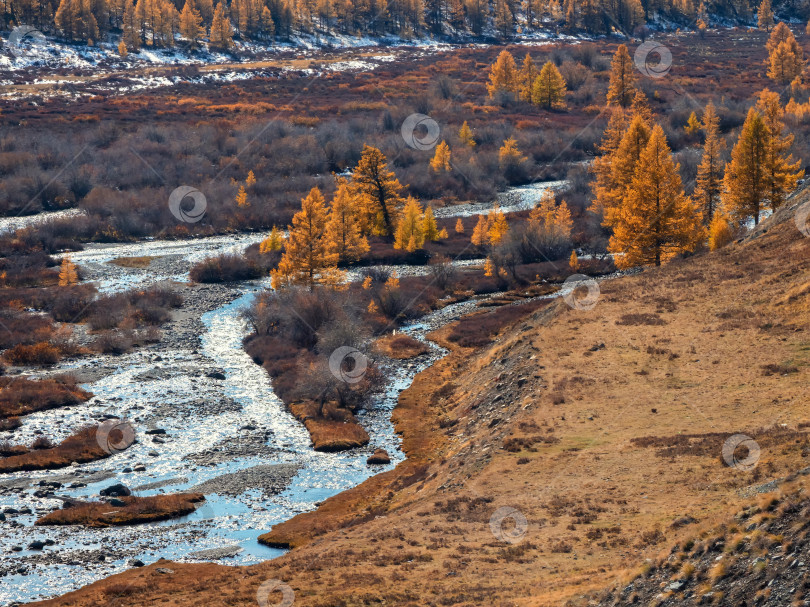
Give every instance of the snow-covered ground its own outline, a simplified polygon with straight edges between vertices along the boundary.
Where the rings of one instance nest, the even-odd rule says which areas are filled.
[[[0,98],[47,97],[77,98],[83,95],[129,92],[175,85],[182,82],[209,83],[243,80],[258,77],[279,77],[289,71],[313,74],[336,71],[370,71],[407,53],[414,58],[449,50],[459,45],[425,37],[416,39],[339,35],[322,36],[302,35],[292,37],[289,41],[261,44],[236,40],[233,52],[212,51],[205,47],[193,52],[184,47],[179,38],[177,47],[167,49],[146,47],[121,58],[115,37],[92,46],[71,44],[44,36],[32,28],[21,26],[3,39],[0,51]],[[557,35],[547,31],[539,31],[520,37],[516,42],[532,45],[544,45],[553,40],[577,40],[571,37]],[[184,66],[200,68],[199,73],[185,73],[159,69]],[[484,43],[468,42],[468,47],[486,47]],[[301,67],[301,61],[310,60],[313,65]]]
[[[14,231],[22,228],[39,224],[46,221],[83,215],[85,211],[78,209],[67,209],[63,210],[50,212],[45,212],[33,215],[10,217],[0,217],[0,233],[8,231]]]

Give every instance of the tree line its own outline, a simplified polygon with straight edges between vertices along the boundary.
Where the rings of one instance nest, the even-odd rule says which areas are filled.
[[[774,19],[769,0],[766,7],[758,7],[748,0],[559,0],[217,0],[153,0],[0,0],[0,11],[6,31],[17,25],[29,25],[69,41],[89,43],[115,36],[122,54],[144,47],[197,46],[206,39],[212,49],[230,49],[235,39],[261,41],[290,38],[294,34],[334,34],[378,36],[394,35],[409,38],[430,35],[467,36],[494,35],[502,39],[550,28],[571,33],[608,34],[617,30],[627,34],[639,31],[649,19],[665,19],[673,23],[704,28],[715,18],[748,23],[758,14],[760,27],[769,28]],[[786,5],[785,10],[798,11]]]

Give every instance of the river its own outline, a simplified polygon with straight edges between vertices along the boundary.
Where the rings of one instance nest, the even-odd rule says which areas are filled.
[[[104,460],[52,471],[9,474],[0,476],[0,505],[10,511],[0,543],[0,605],[56,596],[130,567],[132,558],[148,563],[161,558],[183,561],[214,560],[229,564],[250,564],[280,555],[284,551],[263,547],[256,540],[259,535],[299,513],[312,510],[321,501],[399,463],[404,457],[390,418],[400,392],[410,385],[415,375],[443,355],[443,349],[427,341],[424,334],[473,310],[476,302],[466,302],[441,309],[402,330],[429,344],[431,352],[411,361],[386,361],[387,387],[358,418],[372,438],[368,447],[341,453],[314,452],[307,432],[274,394],[269,376],[244,353],[241,340],[248,332],[240,314],[259,290],[268,288],[267,279],[229,286],[184,287],[193,306],[178,313],[161,343],[120,356],[96,355],[63,362],[55,369],[89,378],[83,386],[96,395],[84,405],[30,414],[15,433],[0,433],[0,440],[28,444],[40,429],[55,440],[63,439],[79,427],[112,415],[129,419],[138,433],[138,442],[125,451]],[[264,237],[256,234],[220,236],[183,241],[150,240],[132,244],[93,245],[71,256],[103,292],[113,292],[171,280],[185,283],[190,265],[210,255],[240,251]],[[120,481],[142,496],[191,490],[205,482],[206,503],[190,516],[153,524],[102,529],[78,527],[33,527],[36,518],[62,504],[59,500],[32,496],[41,481],[62,483],[56,494],[81,499],[97,498],[101,489]],[[149,268],[125,268],[108,263],[117,257],[154,256]],[[388,466],[368,466],[365,461],[377,446],[387,450],[392,460]],[[452,207],[459,215],[487,212],[486,205]],[[43,550],[25,549],[34,540],[54,542]],[[526,205],[524,193],[511,204]],[[145,434],[156,429],[166,434]]]

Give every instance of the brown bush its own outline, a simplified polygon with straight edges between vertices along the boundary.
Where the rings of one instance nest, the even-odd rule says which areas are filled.
[[[83,390],[76,385],[76,380],[71,376],[61,376],[53,379],[33,380],[23,377],[11,378],[5,377],[0,379],[0,418],[8,418],[39,411],[78,404],[87,400],[92,397],[92,393]]]
[[[519,304],[501,306],[497,310],[466,316],[454,325],[448,337],[449,340],[463,347],[480,347],[489,344],[495,336],[508,326],[517,322],[524,317],[549,304],[553,300],[539,299]]]
[[[45,342],[30,345],[20,344],[6,351],[3,356],[8,363],[14,365],[52,365],[57,363],[61,358],[59,350],[54,346]]]
[[[96,439],[97,426],[88,426],[71,435],[56,446],[52,448],[33,451],[0,459],[0,473],[63,468],[74,463],[85,463],[105,458],[110,455],[100,447]]]

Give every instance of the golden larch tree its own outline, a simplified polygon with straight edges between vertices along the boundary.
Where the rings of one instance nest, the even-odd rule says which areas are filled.
[[[785,23],[779,22],[773,30],[766,44],[769,53],[768,64],[768,77],[781,84],[787,84],[793,81],[797,76],[801,76],[805,63],[803,50],[796,40],[792,32]]]
[[[662,128],[656,124],[639,159],[632,182],[627,191],[610,240],[609,251],[619,254],[614,260],[618,268],[626,268],[644,265],[659,265],[679,254],[696,249],[705,237],[700,213],[689,199],[684,194],[678,165],[674,162]]]
[[[60,268],[59,279],[58,283],[60,287],[70,286],[79,283],[78,274],[76,266],[72,261],[69,256],[65,256],[62,261]]]
[[[197,47],[200,40],[205,34],[205,30],[202,24],[202,18],[198,10],[194,7],[193,0],[186,0],[180,15],[180,32],[183,37],[188,40],[193,48]]]
[[[230,49],[234,46],[233,37],[233,30],[229,19],[226,14],[226,9],[220,1],[216,6],[213,15],[210,29],[209,42],[211,47],[217,49],[226,50]]]
[[[434,155],[430,162],[430,167],[434,173],[445,172],[450,172],[452,169],[450,161],[451,157],[451,151],[449,145],[443,140],[436,148]]]
[[[360,220],[361,231],[365,234],[392,235],[395,231],[395,223],[403,202],[401,194],[403,187],[395,176],[394,172],[388,169],[386,157],[380,150],[371,146],[365,145],[359,162],[353,173],[352,183],[359,195],[359,205],[361,209]]]
[[[766,48],[770,54],[776,49],[781,42],[791,41],[791,39],[795,41],[795,37],[789,27],[784,22],[780,22],[775,26],[771,32],[768,40],[766,43]]]
[[[723,206],[737,220],[753,219],[756,225],[759,221],[767,191],[765,173],[768,141],[768,130],[759,112],[753,107],[749,109],[738,140],[732,149],[730,162],[726,166],[724,180],[724,191],[722,197]]]
[[[424,244],[425,236],[423,229],[422,214],[422,209],[418,201],[412,197],[408,197],[397,223],[394,246],[395,249],[405,250],[411,252],[421,248]]]
[[[504,50],[500,54],[491,68],[487,88],[490,98],[501,92],[516,94],[518,91],[518,72],[514,58],[508,51]]]
[[[769,65],[767,74],[769,78],[780,84],[788,84],[797,77],[801,76],[804,68],[804,61],[802,55],[792,48],[788,42],[781,42],[775,50],[769,55]]]
[[[480,214],[478,220],[474,228],[471,237],[471,243],[477,247],[482,248],[489,244],[489,235],[488,237],[489,225],[486,216]]]
[[[529,224],[543,234],[545,242],[558,242],[567,241],[570,237],[573,226],[573,222],[570,210],[567,204],[564,200],[558,204],[554,193],[551,189],[544,191],[540,199],[529,214]]]
[[[269,235],[260,244],[260,253],[263,254],[269,253],[273,251],[278,251],[282,249],[284,239],[281,231],[275,226],[273,226]]]
[[[533,88],[536,79],[538,75],[538,71],[535,63],[528,52],[525,57],[522,65],[518,74],[518,95],[520,100],[528,102],[532,102]]]
[[[245,183],[248,188],[252,188],[256,183],[257,181],[253,170],[250,170],[246,178],[246,179]]]
[[[599,215],[604,213],[604,203],[609,197],[612,187],[612,171],[613,155],[616,151],[627,128],[628,124],[626,113],[621,107],[611,108],[609,120],[598,148],[599,155],[594,158],[591,167],[591,171],[594,175],[594,183],[592,187],[594,197],[589,210]]]
[[[367,238],[362,235],[353,197],[351,187],[345,179],[339,178],[336,192],[330,208],[325,234],[330,252],[336,254],[339,263],[348,263],[356,261],[368,252],[370,248]]]
[[[464,230],[464,225],[461,218],[459,217],[456,222],[455,227],[455,232],[459,234],[463,234],[465,229]]]
[[[611,63],[611,68],[607,98],[608,105],[618,105],[624,108],[629,107],[635,95],[635,85],[634,66],[627,47],[625,44],[621,44],[617,49],[613,56]]]
[[[725,147],[725,141],[719,136],[719,120],[712,102],[709,102],[704,111],[702,125],[702,129],[705,137],[701,161],[698,167],[696,185],[693,197],[707,224],[711,223],[715,213],[719,206],[723,187],[722,180],[723,172],[722,152]]]
[[[774,16],[771,3],[771,0],[762,0],[757,11],[757,25],[759,29],[769,32],[774,25]]]
[[[338,257],[330,248],[329,243],[325,237],[328,216],[324,198],[320,190],[315,186],[302,201],[302,208],[293,217],[285,247],[278,269],[272,272],[273,288],[279,288],[291,284],[306,284],[311,291],[319,281],[319,275],[333,273],[336,269]]]
[[[569,269],[574,273],[578,272],[580,268],[580,264],[575,250],[573,250],[569,258]]]
[[[508,232],[509,228],[505,215],[501,210],[499,205],[496,202],[488,214],[487,221],[488,228],[487,231],[487,239],[490,244],[497,245],[501,242]]]
[[[430,205],[427,205],[422,217],[422,232],[426,241],[434,242],[440,239],[440,232],[432,209]]]
[[[475,147],[476,143],[473,134],[472,130],[469,126],[467,121],[465,120],[462,125],[459,131],[459,138],[463,144],[471,148]]]
[[[794,138],[792,134],[784,135],[784,113],[777,93],[766,90],[760,93],[757,104],[768,132],[764,172],[764,176],[768,201],[772,210],[776,210],[785,202],[787,195],[795,189],[798,181],[803,175],[800,161],[793,161],[790,151]]]
[[[550,109],[565,109],[565,96],[567,92],[567,86],[565,80],[554,63],[548,60],[543,66],[534,82],[532,89],[532,102],[537,105]]]
[[[616,214],[622,205],[633,178],[642,153],[646,147],[652,130],[640,115],[635,115],[631,121],[611,159],[609,185],[605,188],[597,191],[598,205],[603,211],[603,225],[613,227],[616,221]]]
[[[251,205],[247,199],[247,193],[244,186],[240,186],[236,196],[236,203],[239,208],[246,208]]]
[[[691,135],[697,133],[701,128],[701,123],[697,117],[696,112],[692,111],[688,119],[687,123],[684,127],[685,132]]]

